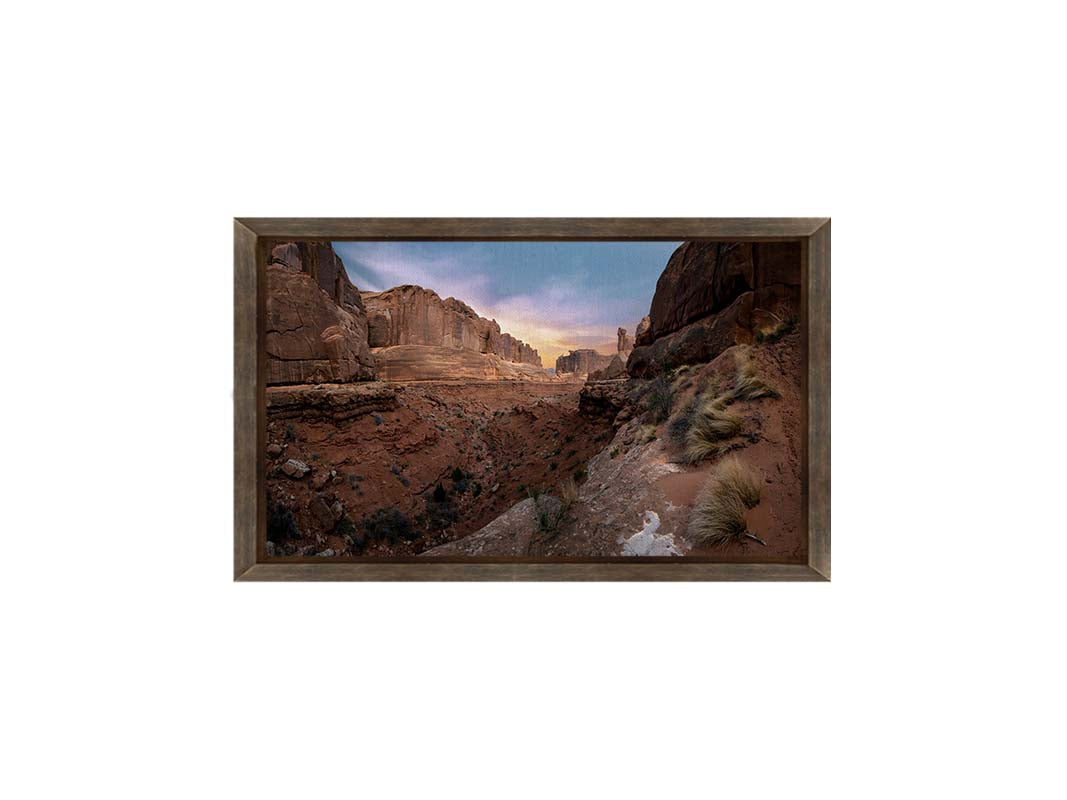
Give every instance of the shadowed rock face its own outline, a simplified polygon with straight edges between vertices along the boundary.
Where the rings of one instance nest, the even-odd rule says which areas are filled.
[[[752,341],[754,328],[779,316],[792,314],[799,306],[800,280],[800,243],[728,243],[686,242],[674,252],[658,282],[649,315],[638,327],[635,347],[627,362],[627,372],[633,377],[649,377],[659,370],[711,360],[732,345]]]
[[[266,349],[268,357],[267,383],[271,385],[353,381],[372,379],[375,374],[373,357],[369,349],[366,315],[358,290],[349,281],[341,263],[329,244],[305,243],[277,244],[272,250],[266,271],[267,287],[267,318]]]
[[[541,367],[541,360],[535,349],[506,333],[502,333],[497,322],[479,316],[466,304],[454,298],[441,299],[436,292],[418,286],[404,285],[381,292],[363,292],[362,297],[368,315],[370,347],[378,348],[412,345],[452,348],[496,356],[505,361]]]
[[[594,371],[606,369],[611,363],[614,356],[610,355],[603,355],[592,349],[571,350],[569,354],[557,357],[556,370],[557,375],[564,373],[588,374]]]

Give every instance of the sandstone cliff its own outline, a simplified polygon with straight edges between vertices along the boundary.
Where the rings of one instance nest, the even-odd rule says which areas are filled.
[[[709,361],[734,344],[751,342],[758,326],[795,313],[799,307],[800,285],[800,243],[728,243],[686,242],[674,252],[658,282],[649,315],[638,327],[636,346],[626,363],[630,376],[648,377],[657,371],[682,365]]]
[[[592,372],[605,369],[610,365],[614,356],[610,355],[603,355],[592,349],[579,349],[570,351],[567,355],[562,355],[557,358],[556,365],[557,376],[567,373],[587,375]]]
[[[374,377],[374,360],[369,348],[366,316],[358,290],[349,281],[341,263],[329,243],[281,243],[272,249],[266,272],[267,294],[266,308],[267,316],[266,349],[268,357],[267,384],[272,385],[368,380]]]
[[[417,286],[403,285],[379,293],[363,292],[362,296],[368,315],[370,346],[376,348],[403,345],[423,345],[447,347],[494,355],[506,361],[541,366],[539,354],[530,346],[506,333],[502,333],[496,321],[480,317],[466,304],[454,298],[441,299],[436,292]]]
[[[443,299],[434,291],[413,285],[403,285],[381,292],[362,292],[362,299],[368,317],[368,339],[381,369],[381,377],[390,380],[443,380],[454,379],[547,381],[550,377],[543,371],[538,351],[502,330],[496,321],[483,318],[463,302],[451,297]]]

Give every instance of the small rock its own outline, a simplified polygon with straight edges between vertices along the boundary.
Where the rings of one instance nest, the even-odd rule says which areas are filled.
[[[326,486],[330,479],[330,474],[323,472],[313,477],[312,481],[312,485],[315,490],[320,490]]]
[[[339,521],[343,517],[344,513],[344,508],[343,504],[339,501],[335,501],[330,508],[333,515],[335,521]]]
[[[317,556],[322,557],[332,557],[336,555],[335,551],[332,548],[328,548],[318,553],[317,552]]]
[[[309,473],[311,469],[308,465],[303,462],[296,459],[288,459],[282,466],[282,471],[290,477],[298,479],[303,477]]]
[[[274,457],[278,456],[282,453],[283,449],[280,444],[275,443],[269,444],[266,451],[269,456]]]
[[[499,488],[499,483],[495,483],[490,490],[491,495],[492,494],[497,492]]]
[[[277,555],[277,551],[275,545],[273,541],[268,540],[266,543],[266,555],[269,557],[274,557]]]
[[[333,513],[330,507],[322,496],[317,496],[307,504],[309,510],[321,529],[328,531],[332,530],[336,521]]]

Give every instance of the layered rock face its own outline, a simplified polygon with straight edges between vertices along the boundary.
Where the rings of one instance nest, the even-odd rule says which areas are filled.
[[[508,361],[496,355],[479,353],[471,350],[442,346],[418,345],[400,345],[375,350],[379,378],[390,381],[449,380],[499,381],[550,381],[550,376],[539,366]]]
[[[557,376],[567,373],[588,375],[590,373],[607,368],[612,363],[613,355],[603,355],[592,349],[571,350],[569,354],[558,356],[556,363],[556,370]]]
[[[362,300],[367,313],[369,342],[381,367],[381,376],[389,380],[434,380],[467,378],[482,380],[548,380],[537,350],[501,330],[498,322],[481,317],[464,303],[451,297],[443,299],[433,291],[418,286],[404,285],[381,292],[362,292]]]
[[[800,287],[800,243],[722,243],[686,242],[674,252],[658,282],[649,315],[638,328],[635,348],[628,359],[627,370],[632,377],[650,377],[657,369],[668,369],[685,364],[709,361],[734,344],[751,341],[754,328],[778,316],[795,312],[799,305]]]
[[[357,381],[375,377],[374,360],[369,348],[366,316],[358,291],[350,282],[339,259],[328,244],[304,243],[284,243],[273,248],[266,271],[267,293],[267,318],[266,349],[268,357],[267,385]]]

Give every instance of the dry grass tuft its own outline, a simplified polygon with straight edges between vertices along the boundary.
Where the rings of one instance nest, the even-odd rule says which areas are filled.
[[[726,441],[740,434],[742,427],[742,419],[725,411],[714,400],[705,403],[692,420],[686,435],[685,456],[692,463],[723,454],[729,450],[731,446]]]
[[[749,401],[767,397],[774,398],[780,397],[780,394],[757,376],[750,354],[747,350],[740,350],[735,356],[737,371],[734,387],[724,396],[727,400],[727,404],[741,400]]]
[[[746,511],[756,506],[760,501],[762,489],[762,478],[755,470],[743,464],[734,456],[721,461],[712,472],[697,498],[690,517],[687,534],[692,541],[703,545],[722,546],[734,541],[753,540],[766,546],[766,542],[748,531],[744,516]]]

